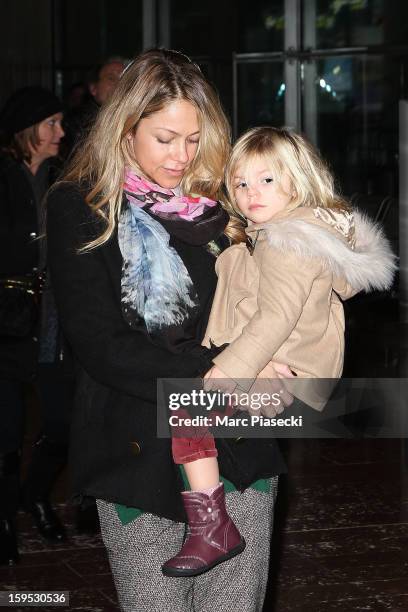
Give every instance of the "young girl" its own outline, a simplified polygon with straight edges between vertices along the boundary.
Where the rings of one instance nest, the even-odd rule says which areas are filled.
[[[391,285],[395,268],[394,257],[380,228],[358,212],[353,212],[345,201],[335,194],[332,175],[318,154],[304,138],[286,129],[259,127],[246,132],[236,143],[226,170],[226,184],[233,211],[246,221],[247,243],[234,244],[220,255],[216,265],[218,284],[203,345],[228,345],[213,361],[215,365],[206,376],[208,383],[214,379],[234,379],[245,391],[250,388],[254,379],[271,360],[286,364],[300,378],[339,378],[342,372],[344,353],[344,316],[341,301],[362,290],[387,290]],[[208,489],[195,495],[210,495],[220,487],[216,454],[211,455],[211,438],[204,436],[208,456],[184,464],[192,488],[198,489],[203,482]],[[186,567],[188,557],[207,557],[212,535],[201,523],[200,529],[191,530],[180,553],[167,563],[174,568]],[[228,551],[220,549],[211,566],[239,552],[240,544],[236,539],[236,549]],[[178,441],[176,450],[181,457],[183,441]],[[316,400],[309,403],[314,407],[321,410],[322,404]],[[213,380],[212,387],[217,389],[219,382]]]

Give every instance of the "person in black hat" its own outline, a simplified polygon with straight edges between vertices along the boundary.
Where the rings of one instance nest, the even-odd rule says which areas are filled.
[[[5,305],[16,300],[16,291],[4,288],[4,280],[22,282],[26,288],[33,284],[40,271],[46,269],[45,241],[37,239],[42,232],[43,200],[47,191],[59,174],[58,153],[64,133],[62,126],[62,103],[53,93],[40,87],[26,87],[14,93],[8,100],[0,113],[0,351],[0,527],[0,563],[13,564],[19,559],[15,526],[15,519],[20,499],[25,510],[31,513],[42,535],[48,540],[61,541],[65,536],[65,531],[49,502],[49,494],[59,472],[65,464],[72,379],[63,379],[58,364],[61,352],[56,311],[50,288],[45,284],[38,320],[27,329],[22,329],[17,300],[15,305],[16,319],[11,319]],[[24,398],[25,384],[37,379],[41,403],[43,430],[35,445],[24,485],[20,491],[19,481],[20,461],[24,424]]]

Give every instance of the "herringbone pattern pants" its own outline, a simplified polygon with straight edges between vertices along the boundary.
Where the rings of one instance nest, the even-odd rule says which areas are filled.
[[[278,476],[271,480],[270,494],[248,488],[244,493],[235,492],[227,493],[227,504],[230,514],[246,541],[247,546],[242,554],[195,578],[171,578],[163,576],[161,569],[162,563],[177,553],[182,545],[185,525],[149,514],[144,514],[126,526],[121,524],[113,504],[97,500],[103,540],[107,550],[121,608],[124,612],[261,612],[266,588],[274,504],[277,492]]]

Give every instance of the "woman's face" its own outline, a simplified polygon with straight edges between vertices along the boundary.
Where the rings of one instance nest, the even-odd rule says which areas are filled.
[[[64,131],[61,124],[63,117],[63,113],[56,113],[39,123],[38,128],[39,144],[32,152],[32,158],[41,163],[41,162],[50,157],[58,156],[60,142],[64,135]]]
[[[135,134],[127,136],[132,142],[133,157],[141,169],[145,177],[164,188],[175,188],[181,181],[189,165],[194,158],[198,147],[200,129],[196,109],[191,103],[185,100],[177,100],[168,104],[161,110],[148,117],[141,119],[137,126]]]

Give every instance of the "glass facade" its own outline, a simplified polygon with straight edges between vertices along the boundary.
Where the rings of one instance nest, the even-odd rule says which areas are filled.
[[[408,39],[408,3],[391,0],[312,0],[316,5],[316,48],[332,48],[397,44],[404,45]],[[306,0],[304,9],[309,8]]]
[[[396,0],[254,0],[249,4],[243,0],[207,0],[152,0],[148,6],[153,40],[160,45],[164,14],[167,21],[165,39],[170,47],[181,50],[195,59],[216,87],[237,135],[249,127],[262,124],[289,125],[305,133],[322,151],[329,161],[345,194],[374,193],[396,196],[398,192],[398,101],[407,97],[408,19],[408,2]],[[60,29],[56,33],[58,51],[56,64],[62,73],[64,86],[86,77],[87,70],[113,54],[133,58],[150,39],[145,37],[147,4],[140,0],[88,0],[56,0]]]
[[[284,68],[283,62],[278,60],[273,61],[240,63],[237,66],[237,89],[238,93],[237,106],[237,116],[238,134],[248,127],[269,124],[282,126],[285,122],[285,116],[284,99],[285,95]]]
[[[350,194],[356,191],[396,196],[398,191],[398,100],[406,95],[404,84],[407,70],[407,61],[406,57],[361,54],[324,57],[313,61],[304,77],[312,80],[308,88],[309,95],[302,98],[302,114],[304,126],[308,116],[312,115],[310,123],[314,132],[314,140],[335,171],[344,192]]]
[[[240,0],[234,4],[238,12],[237,45],[235,50],[239,52],[262,52],[281,51],[284,45],[285,15],[284,4],[284,0],[274,0],[270,1],[262,0],[253,0],[250,4],[246,1]]]
[[[226,54],[230,57],[232,52],[254,52],[277,51],[283,49],[284,39],[285,17],[284,0],[252,0],[250,4],[245,0],[225,0],[219,1],[209,0],[205,3],[197,0],[172,0],[171,5],[171,41],[172,47],[182,50],[189,54],[199,56],[217,53]]]

